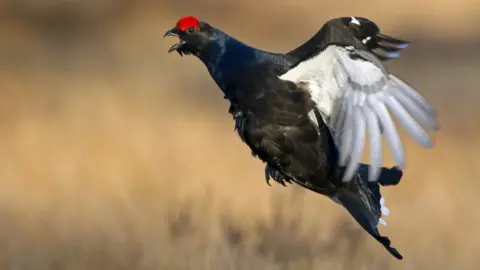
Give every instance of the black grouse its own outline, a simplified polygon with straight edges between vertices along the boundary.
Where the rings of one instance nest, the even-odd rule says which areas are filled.
[[[230,104],[230,111],[235,121],[235,127],[240,137],[250,148],[253,154],[266,163],[265,175],[268,184],[270,177],[281,184],[294,183],[328,197],[345,208],[366,231],[382,244],[396,259],[402,259],[402,255],[390,245],[390,240],[378,232],[377,224],[387,225],[381,217],[389,214],[380,191],[380,186],[397,185],[401,179],[404,166],[404,149],[392,117],[424,148],[432,147],[431,139],[424,129],[437,130],[436,111],[430,103],[411,86],[388,71],[382,62],[399,56],[399,51],[408,47],[408,42],[383,34],[375,23],[365,18],[357,17],[344,17],[332,19],[325,23],[313,37],[297,48],[285,54],[263,51],[247,45],[205,22],[188,15],[180,19],[175,27],[166,32],[165,36],[178,36],[179,42],[171,47],[169,52],[176,51],[181,55],[194,55],[202,61]],[[390,168],[382,167],[382,134],[386,139],[397,166]],[[360,163],[366,139],[369,143],[370,165]]]

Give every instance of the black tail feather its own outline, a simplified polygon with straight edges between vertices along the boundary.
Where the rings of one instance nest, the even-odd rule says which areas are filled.
[[[380,175],[378,179],[378,183],[383,186],[392,186],[397,185],[400,181],[403,175],[403,172],[395,167],[390,168],[386,168],[382,167]],[[369,165],[364,164],[360,164],[360,166],[358,172],[361,178],[364,179],[368,179],[368,175]],[[375,184],[375,182],[374,182],[370,182],[368,183]]]
[[[382,216],[382,197],[380,193],[380,185],[386,186],[391,185],[396,185],[400,181],[401,175],[401,171],[394,169],[383,168],[379,182],[367,182],[368,166],[363,164],[362,164],[360,173],[350,182],[341,187],[332,199],[343,206],[365,230],[379,242],[396,258],[400,260],[404,258],[403,257],[398,250],[391,246],[391,242],[389,238],[381,235],[377,227]],[[365,177],[361,175],[365,173]]]

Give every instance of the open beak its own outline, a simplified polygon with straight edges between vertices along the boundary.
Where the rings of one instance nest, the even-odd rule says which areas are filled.
[[[164,35],[164,37],[171,36],[180,37],[180,33],[181,31],[177,28],[179,27],[175,27],[167,31]],[[181,46],[185,44],[185,41],[184,41],[180,39],[178,43],[174,44],[168,51],[168,53],[178,50]]]

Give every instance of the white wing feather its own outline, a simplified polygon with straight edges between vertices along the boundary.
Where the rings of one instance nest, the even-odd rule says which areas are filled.
[[[340,154],[339,164],[346,167],[343,180],[350,181],[357,171],[364,150],[365,138],[369,139],[371,163],[369,173],[369,182],[378,180],[382,163],[382,154],[381,135],[385,136],[397,166],[401,169],[405,165],[404,150],[403,145],[392,117],[393,116],[407,132],[412,137],[422,146],[427,148],[432,147],[431,139],[422,126],[430,130],[439,129],[435,118],[437,114],[432,105],[419,93],[409,85],[393,75],[388,73],[385,67],[362,59],[352,59],[349,55],[350,49],[337,46],[329,46],[322,53],[300,64],[281,76],[280,79],[287,80],[297,83],[307,83],[312,98],[331,132]],[[369,56],[361,51],[361,56]]]

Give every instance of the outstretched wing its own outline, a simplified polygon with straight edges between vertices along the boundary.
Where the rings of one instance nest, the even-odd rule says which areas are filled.
[[[385,136],[398,168],[404,168],[404,149],[392,117],[392,114],[408,133],[423,147],[433,147],[429,136],[421,125],[430,130],[437,130],[438,126],[435,120],[437,113],[431,104],[413,88],[397,77],[389,73],[385,67],[371,52],[359,50],[352,47],[343,47],[332,45],[315,56],[300,63],[294,68],[279,77],[282,79],[292,81],[307,88],[321,113],[323,118],[330,130],[340,154],[339,164],[346,167],[343,181],[350,181],[357,171],[364,148],[366,138],[368,138],[370,149],[371,168],[369,176],[369,181],[377,181],[380,172],[382,163],[382,154],[381,135]]]
[[[330,45],[334,44],[342,46],[354,46],[355,48],[369,51],[381,60],[384,61],[394,58],[399,58],[401,49],[406,49],[410,45],[408,41],[403,40],[383,34],[378,26],[371,20],[361,17],[341,17],[332,19],[325,23],[317,33],[306,42],[297,48],[286,54],[293,59],[296,64],[310,57],[319,53]]]

